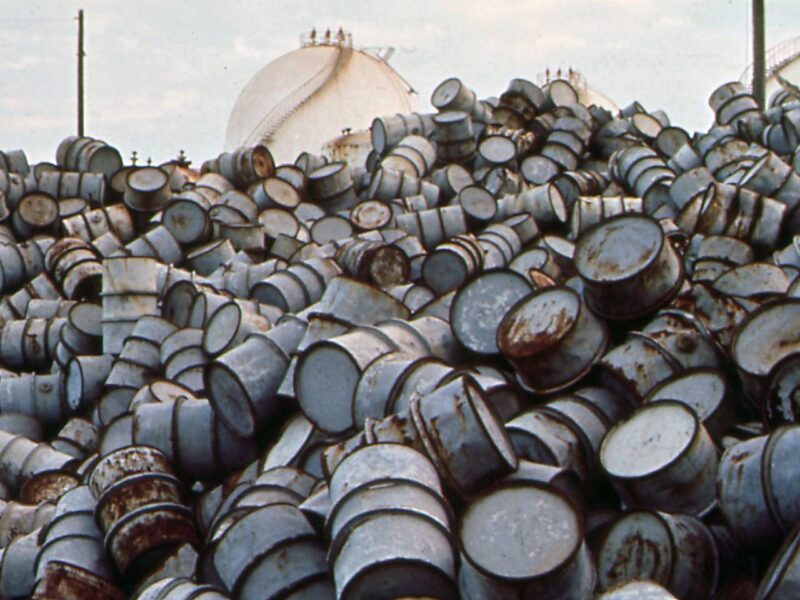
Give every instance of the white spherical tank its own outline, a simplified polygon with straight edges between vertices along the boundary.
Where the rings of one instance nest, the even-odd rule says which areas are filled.
[[[376,116],[414,112],[416,108],[417,94],[388,64],[383,54],[354,48],[350,36],[340,30],[338,34],[319,36],[313,33],[305,38],[301,48],[284,55],[264,67],[252,78],[239,95],[228,121],[225,147],[229,150],[258,143],[266,143],[277,162],[292,162],[301,151],[319,153],[326,142],[347,132],[367,129]]]

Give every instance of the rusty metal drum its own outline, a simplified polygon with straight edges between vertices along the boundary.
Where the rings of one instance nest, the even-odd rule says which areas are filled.
[[[332,541],[331,552],[338,552],[340,542],[348,536],[350,532],[366,519],[384,513],[404,512],[417,514],[421,518],[428,519],[437,523],[446,529],[450,530],[452,519],[448,505],[440,495],[416,483],[390,479],[373,484],[366,484],[335,502],[326,521],[329,537]]]
[[[432,118],[435,126],[434,139],[437,144],[437,158],[444,163],[466,163],[474,157],[477,150],[472,117],[468,112],[457,110],[440,112]]]
[[[547,184],[555,180],[561,171],[561,167],[551,159],[544,156],[536,155],[531,155],[522,160],[520,167],[520,172],[525,181],[530,184],[538,186]]]
[[[532,392],[544,394],[568,387],[585,375],[605,351],[608,343],[608,332],[605,324],[591,313],[575,291],[566,287],[548,287],[523,298],[506,313],[497,330],[497,344],[502,354],[515,368],[523,386]]]
[[[362,325],[370,325],[389,318],[408,318],[410,311],[402,303],[383,291],[367,284],[345,276],[338,276],[331,280],[321,298],[314,308],[314,312],[333,316],[340,322]],[[363,302],[353,302],[352,298],[360,298]]]
[[[197,534],[192,513],[183,505],[171,503],[154,503],[146,505],[128,513],[115,523],[107,533],[105,542],[107,550],[114,560],[118,570],[123,573],[132,572],[142,568],[141,563],[146,554],[163,556],[175,548],[186,543],[197,544]]]
[[[505,423],[512,419],[522,411],[524,406],[524,401],[522,393],[503,372],[495,371],[490,367],[473,370],[470,374],[485,394],[487,402],[491,404],[500,420]],[[452,376],[459,376],[459,371],[453,371]],[[450,376],[446,376],[443,382]]]
[[[55,450],[47,444],[35,442],[26,437],[9,433],[5,431],[0,431],[0,474],[2,482],[13,494],[19,493],[23,502],[35,502],[56,498],[67,489],[75,486],[75,478],[68,472],[77,460],[73,457]]]
[[[561,281],[561,270],[549,251],[543,248],[531,248],[522,252],[514,258],[508,266],[512,270],[528,278],[535,283],[535,288],[544,287],[544,283],[550,284],[550,282],[555,283]]]
[[[18,598],[29,597],[35,583],[35,572],[34,565],[36,556],[39,550],[38,537],[38,531],[15,539],[0,552],[0,596],[11,598]]]
[[[742,382],[743,391],[748,398],[757,405],[761,403],[767,391],[769,372],[783,358],[798,351],[800,344],[796,334],[800,320],[800,300],[792,299],[785,299],[768,304],[751,313],[740,326],[735,336],[732,347],[732,355]]]
[[[590,458],[587,454],[581,435],[572,422],[557,412],[534,409],[518,415],[505,424],[518,457],[537,463],[559,467],[575,474],[583,482],[588,482],[590,478]]]
[[[122,600],[127,597],[123,592],[109,581],[86,569],[60,561],[52,561],[47,564],[37,580],[31,596],[32,600],[79,600],[85,598],[106,598],[110,600]]]
[[[357,204],[358,200],[354,187],[352,175],[346,163],[335,162],[319,167],[308,175],[309,187],[312,197],[329,213],[350,209]]]
[[[380,419],[388,415],[393,391],[402,381],[410,369],[419,361],[421,357],[398,351],[378,356],[365,368],[358,382],[355,392],[352,405],[352,417],[354,426],[360,430],[363,426],[366,418]]]
[[[764,415],[769,423],[773,425],[788,423],[797,423],[800,419],[800,394],[797,390],[800,386],[800,354],[795,353],[788,356],[777,363],[770,372],[769,378],[770,382],[768,391],[763,406]]]
[[[655,342],[669,354],[682,368],[722,368],[720,347],[707,330],[700,319],[688,312],[674,309],[665,309],[661,311],[642,329],[640,333]]]
[[[56,518],[55,505],[51,502],[47,502],[36,505],[23,504],[16,501],[2,502],[2,518],[0,518],[0,546],[5,547],[14,539],[37,530],[49,529],[49,523]]]
[[[12,224],[17,234],[26,239],[38,234],[54,233],[60,219],[58,202],[50,195],[38,192],[32,192],[22,197],[18,203],[12,215]]]
[[[474,228],[484,226],[488,224],[495,219],[497,212],[497,203],[492,194],[482,186],[477,184],[464,186],[453,201],[453,204],[458,204],[464,211],[467,220],[467,224]]]
[[[290,324],[272,328],[267,334],[256,333],[251,335],[241,344],[222,354],[206,368],[204,375],[205,386],[214,410],[232,431],[245,438],[253,437],[258,427],[278,411],[279,405],[276,393],[289,367],[289,353],[295,349],[303,333]]]
[[[599,362],[599,370],[598,377],[601,384],[626,399],[630,404],[638,404],[656,385],[681,371],[681,365],[670,353],[653,339],[639,332],[631,332],[624,343],[611,349]]]
[[[684,403],[693,409],[711,436],[716,440],[720,440],[727,429],[734,421],[734,394],[722,371],[711,368],[698,368],[686,370],[664,381],[651,390],[644,399],[645,404],[669,399]]]
[[[483,487],[516,469],[518,460],[508,433],[478,385],[467,376],[460,376],[411,403],[411,414],[414,426],[421,439],[428,456],[436,466],[441,476],[456,493],[462,496],[468,496],[476,493]]]
[[[163,453],[154,448],[140,447],[129,447],[106,455],[93,468],[88,483],[96,498],[117,481],[127,476],[143,472],[154,472],[171,473],[172,469]]]
[[[65,396],[63,377],[59,374],[38,375],[32,374],[23,374],[18,377],[6,377],[0,378],[0,414],[21,414],[34,417],[43,424],[48,426],[59,425],[65,421],[69,411]]]
[[[440,188],[442,196],[442,200],[448,200],[459,193],[465,187],[475,182],[470,171],[458,164],[451,164],[433,171],[430,176],[431,180]]]
[[[457,291],[451,306],[449,319],[456,337],[461,344],[470,351],[479,355],[497,355],[501,350],[497,345],[497,330],[506,312],[516,303],[532,291],[533,287],[525,277],[513,271],[502,269],[485,271],[471,280]]]
[[[404,138],[409,135],[419,135],[428,137],[432,131],[433,127],[431,120],[431,115],[415,113],[409,114],[398,114],[388,117],[379,117],[374,119],[370,128],[372,146],[378,154],[382,155],[395,146]],[[300,157],[310,156],[306,152]]]
[[[148,504],[159,501],[176,503],[180,501],[182,490],[182,484],[175,476],[165,473],[140,473],[121,478],[104,490],[97,500],[95,508],[95,517],[102,530],[107,531],[116,522],[126,514]]]
[[[77,413],[98,400],[101,394],[106,380],[111,371],[113,358],[109,355],[84,355],[72,357],[65,367],[64,387],[63,398],[69,410],[73,413]]]
[[[681,599],[698,600],[713,597],[717,589],[720,567],[716,543],[708,527],[695,517],[651,511],[632,511],[619,516],[608,527],[598,545],[597,555],[599,588],[604,591],[628,581],[647,580],[660,584]]]
[[[58,451],[71,455],[77,458],[84,458],[96,450],[99,442],[98,436],[99,432],[97,427],[92,423],[85,419],[76,418],[69,419],[59,431],[57,437],[51,441],[51,445]]]
[[[578,395],[564,395],[559,396],[542,406],[538,410],[558,417],[569,427],[574,431],[579,441],[586,464],[586,481],[590,489],[596,489],[602,480],[598,457],[597,457],[602,440],[612,425],[605,413],[591,402]]]
[[[555,466],[538,463],[526,460],[520,459],[517,470],[506,477],[505,482],[523,481],[541,483],[558,489],[566,495],[581,514],[586,506],[586,494],[580,479],[574,472]]]
[[[463,557],[467,566],[475,572],[470,583],[461,578],[462,588],[467,587],[469,598],[533,597],[550,599],[563,598],[586,600],[592,597],[595,584],[594,568],[583,538],[584,533],[580,515],[570,500],[563,492],[549,485],[527,481],[510,481],[489,490],[467,505],[459,524],[459,535]]]
[[[429,288],[438,294],[460,287],[469,277],[473,275],[483,267],[483,251],[475,238],[468,234],[455,236],[440,244],[424,258],[422,266],[422,276],[423,280]]]
[[[158,299],[157,276],[160,266],[156,260],[148,258],[117,257],[104,260],[102,267],[103,347],[105,352],[117,354],[121,349],[125,339],[133,330],[138,320],[145,315],[158,315],[157,303]]]
[[[600,462],[626,506],[647,508],[703,516],[716,506],[715,475],[719,462],[713,441],[693,411],[682,403],[666,401],[646,405],[635,412],[626,420],[617,424],[607,434],[600,449]]]
[[[441,495],[441,487],[438,473],[433,463],[416,449],[400,444],[382,443],[367,445],[359,448],[342,460],[334,471],[330,481],[330,497],[335,501],[345,497],[353,490],[365,485],[378,482],[385,479],[412,482]]]
[[[235,435],[216,416],[207,400],[194,399],[187,393],[174,400],[141,404],[135,409],[133,421],[133,440],[136,444],[152,446],[163,451],[184,479],[212,479],[237,468],[241,468],[250,463],[256,456],[255,443]],[[203,442],[209,439],[215,440],[212,445]]]
[[[349,218],[352,224],[358,229],[364,231],[369,231],[378,229],[388,226],[393,220],[394,216],[390,204],[380,200],[373,199],[362,202],[350,210]]]
[[[633,405],[628,402],[621,396],[606,388],[597,386],[586,386],[574,390],[572,394],[581,398],[592,405],[603,414],[608,422],[614,424],[626,417],[633,410]]]
[[[209,215],[212,220],[217,222],[236,223],[251,222],[255,221],[259,211],[258,207],[253,198],[243,192],[236,190],[229,190],[221,194],[219,198],[211,202],[212,205],[209,210]]]
[[[350,274],[357,278],[371,282],[381,288],[404,283],[409,280],[410,268],[410,262],[408,257],[399,247],[380,241],[354,240],[343,245],[337,250],[335,257],[338,263]]]
[[[367,520],[386,514],[409,514],[423,521],[429,521],[446,531],[450,530],[452,522],[450,510],[442,495],[437,474],[432,464],[424,455],[410,447],[395,443],[375,443],[356,449],[341,460],[331,476],[331,508],[326,518],[325,528],[332,543],[329,554],[338,555],[349,536]]]
[[[235,254],[235,250],[232,243],[226,239],[218,239],[194,248],[186,257],[194,270],[203,275],[209,275],[220,266],[231,259]]]
[[[156,167],[144,167],[132,170],[127,174],[124,200],[129,209],[138,213],[153,213],[164,208],[168,201],[170,193],[169,184],[169,177],[165,171]]]
[[[271,177],[259,181],[250,188],[249,192],[258,206],[259,210],[263,211],[268,208],[283,208],[288,210],[292,210],[298,206],[301,200],[301,196],[295,187],[288,182],[278,177]]]
[[[239,344],[250,334],[258,332],[264,333],[272,327],[268,319],[258,314],[249,312],[234,302],[228,302],[217,308],[208,319],[204,329],[202,342],[204,350],[211,356],[215,356]]]
[[[739,81],[734,81],[720,85],[713,91],[708,100],[709,105],[716,113],[723,104],[732,98],[747,93],[748,90],[745,84],[744,84]]]
[[[800,513],[800,505],[796,491],[797,479],[793,466],[793,457],[800,441],[800,428],[793,426],[778,427],[771,435],[755,437],[733,445],[725,451],[720,462],[717,485],[720,508],[729,529],[737,540],[752,548],[771,548],[794,526]]]
[[[439,84],[434,90],[431,97],[431,104],[440,111],[453,110],[462,110],[470,112],[475,116],[479,116],[480,112],[476,113],[476,104],[478,103],[475,92],[464,85],[459,79],[453,77],[447,79]]]
[[[575,248],[575,266],[584,284],[584,294],[588,305],[593,311],[606,318],[617,320],[629,320],[651,312],[671,300],[677,293],[683,281],[682,262],[672,245],[668,243],[658,222],[644,215],[623,215],[604,222],[582,235]]]
[[[310,227],[310,235],[313,242],[323,245],[351,238],[353,234],[353,225],[346,217],[336,214],[332,214],[316,219]]]
[[[270,584],[258,567],[281,547],[304,540],[315,540],[316,534],[300,510],[289,504],[271,504],[248,512],[221,532],[213,550],[213,564],[224,586],[238,597],[276,597],[281,591],[279,582],[274,579]],[[324,550],[320,542],[316,541],[310,553],[306,555],[317,574],[325,572]],[[262,596],[257,596],[251,578],[259,579],[262,586]],[[292,575],[291,565],[286,565],[286,575]],[[276,579],[281,571],[275,570],[272,575]],[[295,561],[303,558],[295,556]],[[273,585],[279,589],[271,589]]]
[[[577,239],[592,227],[603,221],[620,214],[629,213],[643,212],[643,208],[641,198],[622,196],[618,197],[600,196],[582,196],[577,198],[572,207],[572,212],[570,218],[570,239]]]
[[[173,197],[163,211],[162,223],[181,244],[194,244],[206,241],[211,232],[211,222],[208,213],[210,205],[207,199],[199,193],[186,191],[179,196]]]
[[[137,562],[146,554],[167,549],[186,542],[195,543],[197,539],[195,525],[190,511],[175,500],[180,500],[180,483],[172,474],[172,469],[166,457],[159,450],[142,446],[129,446],[106,455],[96,463],[89,477],[89,485],[98,502],[95,511],[98,522],[102,524],[106,534],[105,545],[121,573],[137,568]]]
[[[408,513],[398,511],[381,513],[365,521],[349,533],[337,555],[332,557],[334,578],[338,598],[350,600],[386,597],[414,597],[429,596],[450,600],[458,598],[455,584],[456,562],[454,549],[449,532],[436,522]]]
[[[347,334],[313,344],[302,353],[295,372],[295,388],[300,406],[308,418],[321,429],[333,433],[343,433],[353,428],[352,407],[359,378],[369,363],[380,355],[396,351],[397,347],[391,339],[377,328],[355,328]]]
[[[784,271],[775,265],[767,263],[755,262],[728,269],[715,279],[712,284],[713,288],[724,293],[728,296],[758,301],[775,299],[785,295],[789,288],[790,282]]]

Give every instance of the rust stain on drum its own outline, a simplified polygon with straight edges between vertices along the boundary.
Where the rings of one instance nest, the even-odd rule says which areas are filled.
[[[561,308],[553,315],[544,331],[538,330],[534,334],[531,330],[529,320],[523,317],[517,318],[513,315],[500,329],[498,335],[502,352],[511,356],[532,356],[550,348],[562,338],[564,334],[568,332],[574,324],[574,320],[566,308]]]
[[[624,573],[623,569],[625,564],[629,562],[633,556],[637,559],[636,568],[641,572],[643,565],[644,554],[640,549],[647,548],[655,562],[653,569],[656,573],[661,564],[662,558],[658,550],[658,545],[651,540],[645,539],[640,532],[636,532],[633,536],[626,538],[619,551],[616,556],[614,563],[610,566],[606,572],[606,577],[610,580],[615,580]]]
[[[45,569],[44,574],[37,584],[31,596],[32,600],[123,600],[127,597],[124,593],[111,583],[90,572],[70,564],[57,561],[49,562]]]
[[[143,515],[127,527],[121,540],[117,538],[110,540],[111,544],[110,549],[119,570],[124,573],[131,567],[136,560],[146,553],[159,548],[175,546],[186,543],[197,546],[200,542],[195,526],[188,514],[179,519],[173,514],[158,512]]]

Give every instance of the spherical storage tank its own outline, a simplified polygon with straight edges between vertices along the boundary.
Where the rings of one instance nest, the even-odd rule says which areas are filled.
[[[367,129],[376,116],[416,111],[417,93],[386,63],[391,51],[375,51],[353,48],[351,36],[340,29],[338,33],[317,34],[313,31],[301,40],[301,48],[284,55],[263,67],[242,90],[229,117],[225,147],[230,151],[241,146],[251,146],[257,143],[266,144],[278,163],[292,162],[301,151],[319,153],[326,142],[343,134]]]

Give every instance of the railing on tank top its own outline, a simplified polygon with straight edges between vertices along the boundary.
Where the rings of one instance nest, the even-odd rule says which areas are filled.
[[[800,36],[796,36],[777,45],[766,52],[766,74],[767,78],[771,76],[792,61],[800,57]],[[740,81],[748,86],[752,86],[753,68],[752,64],[745,69],[740,78]]]

